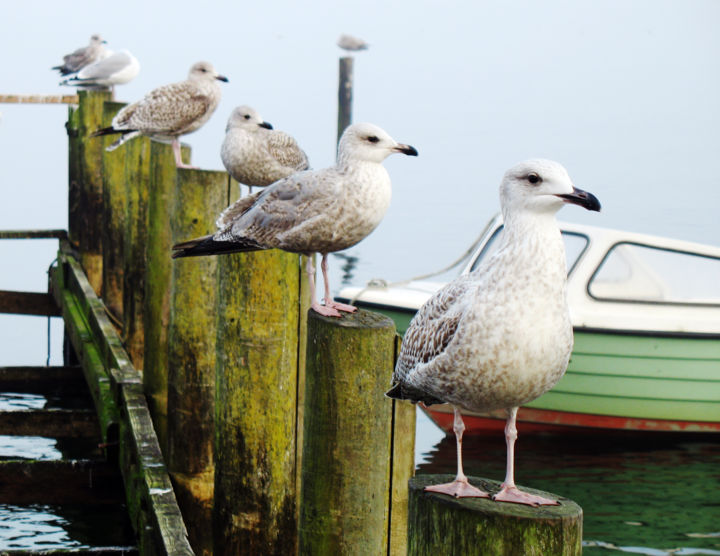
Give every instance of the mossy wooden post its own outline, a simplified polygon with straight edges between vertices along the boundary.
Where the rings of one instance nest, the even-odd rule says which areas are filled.
[[[125,151],[126,220],[123,233],[125,249],[123,261],[123,343],[136,369],[144,369],[144,341],[143,308],[145,296],[146,246],[148,235],[148,215],[151,145],[150,139],[146,137],[138,137],[121,146]]]
[[[214,418],[216,318],[216,279],[217,257],[175,259],[172,263],[171,296],[168,341],[168,448],[166,460],[175,491],[187,527],[190,542],[197,555],[212,555],[212,512],[214,477]],[[226,172],[178,169],[171,224],[173,243],[204,235],[213,230],[216,217],[226,206],[228,182]]]
[[[100,138],[89,138],[90,134],[102,127],[104,102],[111,100],[111,93],[107,91],[79,91],[79,105],[69,109],[69,118],[66,126],[69,137],[69,239],[78,251],[81,263],[96,294],[101,294],[102,276],[102,191],[103,186],[102,173],[102,158],[104,141]]]
[[[299,532],[299,554],[325,555],[402,553],[402,548],[390,549],[392,487],[393,421],[393,403],[384,396],[389,384],[394,362],[395,327],[390,318],[366,311],[345,315],[340,319],[326,318],[309,311],[303,449],[302,486]],[[411,470],[406,462],[399,465],[405,470],[402,479],[405,485]]]
[[[299,256],[276,250],[221,256],[218,262],[218,324],[216,390],[216,426],[214,528],[214,546],[216,554],[248,555],[265,554],[291,555],[296,553],[297,528],[296,509],[296,414],[298,371],[298,347],[300,274]]]
[[[489,499],[471,498],[458,499],[441,494],[423,491],[426,486],[450,481],[455,477],[451,475],[419,475],[410,480],[409,524],[408,533],[408,556],[435,556],[439,554],[461,554],[465,556],[508,555],[546,556],[551,555],[576,556],[582,554],[582,509],[571,500],[560,497],[558,506],[532,507],[518,504],[495,502]],[[500,482],[470,477],[470,481],[492,494],[500,490]],[[553,498],[559,498],[555,495],[530,489],[524,489],[534,493]]]
[[[118,326],[122,326],[123,302],[123,272],[125,247],[124,236],[127,200],[125,180],[125,165],[126,151],[122,147],[112,152],[103,152],[102,161],[103,186],[102,191],[102,207],[103,211],[102,222],[102,297],[114,323]],[[125,104],[117,102],[105,102],[104,106],[102,127],[110,126],[113,118]],[[105,148],[118,138],[110,135],[96,138]]]
[[[151,141],[150,178],[148,197],[148,223],[146,253],[145,294],[143,313],[143,324],[145,333],[144,352],[143,383],[148,400],[148,404],[163,454],[167,455],[167,421],[168,333],[170,300],[171,262],[171,252],[172,242],[170,225],[177,175],[177,170],[171,145]]]

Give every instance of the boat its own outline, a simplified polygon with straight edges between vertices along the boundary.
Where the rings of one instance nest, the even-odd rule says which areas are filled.
[[[720,433],[720,247],[674,239],[571,223],[559,222],[567,253],[568,295],[575,340],[568,371],[555,387],[520,410],[518,420],[524,423],[523,430],[612,430]],[[394,285],[374,282],[365,287],[345,287],[336,299],[388,315],[395,321],[398,332],[403,335],[416,311],[444,283],[416,280]],[[501,215],[494,216],[476,242],[461,272],[470,273],[496,249],[503,225]],[[504,428],[505,411],[482,413],[463,412],[467,435]],[[429,417],[446,432],[452,431],[453,409],[447,404],[422,407]]]

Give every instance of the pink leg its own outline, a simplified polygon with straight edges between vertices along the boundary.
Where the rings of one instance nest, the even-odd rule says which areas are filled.
[[[492,499],[499,501],[510,502],[534,506],[547,505],[560,505],[557,501],[534,495],[521,491],[516,487],[514,480],[514,445],[517,438],[516,419],[518,408],[510,408],[508,412],[505,431],[507,450],[507,464],[506,477],[499,492]]]
[[[324,300],[325,306],[340,311],[352,313],[357,311],[357,307],[333,301],[330,291],[328,273],[327,253],[322,256],[321,269],[323,274],[325,294]]]
[[[465,428],[461,413],[457,407],[453,407],[454,411],[454,424],[453,429],[456,436],[457,450],[457,475],[453,482],[444,484],[425,487],[425,491],[437,492],[457,497],[475,497],[488,498],[489,494],[469,484],[468,480],[463,471],[462,464],[462,438]]]
[[[192,169],[196,169],[196,166],[187,165],[183,163],[181,153],[181,147],[179,139],[175,138],[172,143],[172,146],[175,157],[176,165],[177,168]]]
[[[309,255],[307,262],[306,270],[308,275],[311,298],[311,309],[324,316],[340,317],[341,315],[338,311],[332,308],[321,305],[317,300],[316,294],[315,277],[315,269],[312,262],[312,257]]]

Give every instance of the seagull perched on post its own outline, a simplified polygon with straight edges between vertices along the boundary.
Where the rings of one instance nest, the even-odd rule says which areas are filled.
[[[448,403],[453,405],[458,465],[456,480],[451,483],[428,487],[427,490],[459,497],[489,497],[487,493],[470,484],[462,469],[462,436],[464,428],[460,409],[482,412],[497,409],[506,409],[507,468],[505,481],[494,500],[533,505],[552,505],[558,502],[518,490],[514,481],[514,446],[517,435],[516,416],[520,406],[535,399],[554,386],[566,371],[573,345],[573,332],[566,296],[567,269],[563,241],[554,215],[565,203],[576,204],[593,211],[600,211],[600,203],[594,195],[574,187],[565,169],[558,163],[546,160],[529,160],[515,166],[506,172],[500,187],[500,196],[504,225],[499,248],[473,272],[461,276],[435,293],[414,316],[404,337],[388,397],[427,404]]]
[[[290,175],[309,168],[308,159],[305,153],[298,145],[294,138],[282,131],[274,130],[272,125],[265,121],[256,110],[248,106],[239,106],[233,110],[227,124],[225,137],[221,149],[221,159],[229,174],[237,181],[246,185],[264,187]]]
[[[76,72],[102,58],[105,56],[105,49],[103,45],[107,42],[98,34],[94,34],[90,37],[90,41],[87,46],[79,48],[63,57],[63,64],[50,68],[58,71],[63,76],[69,75]]]
[[[72,86],[80,88],[111,88],[115,85],[127,83],[136,77],[139,72],[140,66],[138,61],[127,49],[116,52],[108,51],[106,56],[83,68],[74,75],[63,80],[60,85]]]
[[[372,232],[381,221],[389,205],[391,196],[391,181],[382,163],[387,156],[397,152],[417,157],[417,150],[411,146],[398,143],[378,126],[367,123],[356,123],[347,128],[340,139],[336,165],[325,169],[300,172],[278,181],[259,192],[241,199],[226,209],[217,220],[218,231],[214,234],[198,238],[173,246],[173,258],[260,250],[275,248],[308,255],[322,253],[322,268],[325,290],[325,305],[320,305],[316,298],[314,277],[315,270],[309,257],[307,265],[311,294],[311,308],[322,315],[340,317],[340,311],[354,312],[357,308],[332,301],[327,272],[327,254],[352,247]]]
[[[182,162],[179,137],[195,131],[205,124],[217,107],[221,97],[221,90],[217,80],[227,82],[227,78],[221,75],[207,62],[198,62],[191,67],[187,80],[154,89],[141,100],[122,108],[113,119],[110,127],[97,130],[90,136],[94,137],[111,134],[121,134],[120,138],[107,147],[106,151],[112,151],[127,141],[139,135],[145,135],[156,141],[172,143],[177,168],[194,168]]]

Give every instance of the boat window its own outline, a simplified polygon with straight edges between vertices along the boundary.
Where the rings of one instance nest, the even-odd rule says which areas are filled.
[[[571,273],[588,244],[588,239],[585,235],[573,232],[562,231],[562,235],[565,245],[566,263],[569,275]],[[499,245],[498,239],[503,228],[501,225],[491,236],[473,262],[471,269],[472,272],[479,266],[481,261],[491,256],[497,249]]]
[[[615,245],[610,249],[591,278],[588,287],[589,294],[598,300],[677,304],[720,305],[720,258],[670,249],[666,249],[628,242],[623,242]]]

